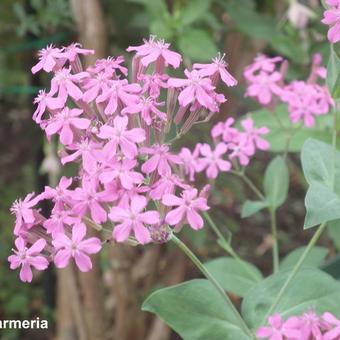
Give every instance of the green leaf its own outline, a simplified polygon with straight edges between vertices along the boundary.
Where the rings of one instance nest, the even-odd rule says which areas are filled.
[[[228,2],[222,3],[226,9],[228,15],[232,18],[237,29],[246,35],[255,38],[269,40],[277,34],[276,27],[276,23],[274,18],[257,13],[249,0],[243,1],[240,5],[240,0],[229,0]]]
[[[340,218],[340,153],[337,151],[333,152],[333,147],[322,142],[312,139],[308,139],[303,146],[301,156],[302,165],[304,174],[309,186],[305,199],[306,213],[304,227],[309,228],[322,223]],[[334,191],[333,188],[333,180],[334,182]],[[333,165],[333,157],[335,159]]]
[[[264,182],[264,189],[266,200],[269,206],[276,209],[283,204],[287,197],[288,192],[289,180],[289,174],[288,169],[284,160],[281,156],[277,156],[277,157],[273,159],[267,168],[265,173]]]
[[[327,230],[329,238],[333,241],[334,245],[337,249],[339,252],[340,250],[340,220],[336,220],[329,222],[327,225]]]
[[[329,45],[331,46],[330,52],[330,55],[327,68],[327,78],[326,80],[327,86],[330,92],[334,98],[339,98],[340,96],[340,59],[334,49],[333,45]]]
[[[232,258],[228,257],[219,257],[221,258],[214,259],[205,263],[206,268],[225,290],[241,297],[244,297],[247,292],[256,284],[263,279],[261,272],[253,265],[244,261],[240,262]]]
[[[243,204],[242,208],[241,215],[242,218],[246,218],[258,212],[264,208],[268,207],[268,203],[264,201],[252,201],[248,200]]]
[[[156,314],[181,336],[185,340],[222,340],[249,340],[249,337],[245,335],[238,325],[237,321],[229,308],[209,281],[201,279],[188,281],[168,288],[158,290],[149,296],[142,306],[142,310],[151,312]]]
[[[218,51],[216,46],[210,35],[206,31],[198,29],[191,29],[185,31],[178,37],[178,41],[179,47],[182,53],[183,53],[188,57],[194,60],[201,61],[205,61],[209,60],[216,55]]]
[[[197,21],[198,20],[203,19],[205,15],[209,12],[209,9],[211,5],[211,1],[209,0],[191,0],[185,7],[180,10],[180,15],[181,19],[180,20],[183,26],[184,25],[189,25]]]
[[[294,152],[298,152],[300,151],[305,140],[309,138],[314,138],[322,141],[331,143],[331,136],[332,116],[330,115],[321,116],[317,117],[315,126],[311,128],[299,127],[299,124],[292,124],[289,118],[289,114],[287,110],[287,106],[283,104],[284,105],[278,105],[274,113],[264,109],[252,112],[250,115],[254,121],[255,125],[259,127],[264,126],[268,127],[270,131],[264,138],[270,142],[270,150],[273,152],[283,152],[287,147],[287,151]],[[277,121],[280,120],[282,124]]]
[[[302,266],[306,266],[319,267],[323,264],[326,257],[328,253],[328,249],[324,247],[314,246],[307,256]],[[304,246],[305,247],[300,247],[294,250],[285,257],[283,259],[280,264],[280,270],[286,270],[293,267],[301,256],[304,251],[305,251],[306,247]]]
[[[340,306],[339,302],[340,296],[340,284],[330,276],[322,271],[311,267],[303,267],[291,281],[284,295],[273,312],[278,313],[285,319],[292,315],[300,315],[304,312],[310,309],[315,309],[317,315],[327,311],[339,316],[340,312]],[[291,271],[280,271],[262,281],[248,292],[243,301],[242,306],[242,314],[245,320],[250,327],[255,329],[259,326],[289,275]]]

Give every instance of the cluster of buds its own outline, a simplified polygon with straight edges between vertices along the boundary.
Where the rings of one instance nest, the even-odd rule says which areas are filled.
[[[310,75],[306,81],[300,80],[296,80],[287,83],[284,78],[287,72],[288,62],[279,56],[271,58],[261,55],[255,58],[254,62],[245,68],[244,75],[247,83],[246,96],[255,98],[261,105],[273,110],[278,103],[282,102],[287,104],[290,119],[294,124],[301,121],[307,127],[311,127],[315,125],[315,117],[327,114],[330,110],[334,103],[325,84],[326,70],[322,65],[322,59],[319,54],[315,54],[313,58]]]
[[[63,48],[49,46],[39,52],[39,62],[32,69],[33,74],[41,70],[52,74],[50,91],[41,90],[33,103],[38,104],[33,116],[34,121],[45,131],[48,140],[57,137],[60,145],[59,156],[62,164],[75,163],[79,172],[73,177],[62,177],[55,188],[47,186],[43,192],[37,195],[32,193],[14,203],[11,210],[16,217],[14,232],[16,237],[14,254],[9,257],[11,269],[21,268],[20,275],[21,280],[30,282],[32,278],[32,267],[42,271],[52,262],[59,268],[63,268],[73,259],[80,270],[86,272],[93,266],[89,255],[99,252],[106,241],[96,237],[87,237],[88,229],[93,227],[99,231],[98,235],[108,231],[110,240],[143,244],[151,242],[166,242],[172,232],[180,229],[186,224],[196,230],[203,227],[203,220],[200,213],[209,209],[207,202],[209,186],[198,189],[190,184],[185,175],[188,159],[172,152],[170,141],[175,125],[179,135],[186,133],[194,123],[200,120],[206,121],[219,110],[220,104],[226,100],[224,95],[215,91],[220,79],[228,86],[233,86],[237,83],[227,70],[227,65],[220,56],[208,64],[194,64],[192,70],[184,70],[185,79],[171,78],[167,73],[168,67],[179,68],[182,59],[181,55],[168,49],[171,45],[152,37],[142,45],[126,49],[134,52],[130,77],[133,81],[128,81],[128,71],[121,56],[97,60],[94,65],[84,69],[79,56],[95,53],[76,44]],[[50,200],[52,207],[49,216],[44,216],[38,205],[42,200]],[[201,151],[205,156],[208,165],[209,146],[204,146]],[[219,170],[227,169],[229,162],[219,162]],[[209,176],[215,176],[215,170],[209,169]],[[220,143],[218,149],[226,149]]]

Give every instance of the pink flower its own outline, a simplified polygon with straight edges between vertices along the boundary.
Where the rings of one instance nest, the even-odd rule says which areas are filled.
[[[71,68],[64,68],[59,71],[57,71],[51,81],[51,89],[49,93],[52,97],[57,93],[58,93],[57,97],[52,99],[55,99],[56,105],[60,105],[64,106],[69,96],[75,100],[75,101],[79,101],[83,97],[83,93],[77,84],[80,83],[83,78],[87,77],[87,72],[82,72],[75,74],[71,74]]]
[[[253,144],[253,146],[261,150],[267,150],[271,147],[268,141],[264,140],[261,136],[269,133],[269,129],[267,127],[255,128],[254,125],[252,118],[248,118],[241,121],[241,124],[247,136],[249,143]]]
[[[228,118],[225,122],[221,122],[217,123],[212,129],[211,132],[211,136],[215,139],[216,139],[221,136],[223,141],[227,143],[233,141],[237,136],[239,132],[236,128],[232,127],[235,121],[234,118]]]
[[[311,340],[309,339],[323,340],[322,332],[325,328],[326,325],[324,321],[313,311],[309,311],[309,312],[304,313],[300,318],[301,340]]]
[[[182,222],[187,222],[193,229],[197,230],[202,228],[204,224],[203,218],[199,215],[198,211],[205,211],[209,209],[206,198],[201,197],[197,197],[198,193],[197,189],[192,189],[183,190],[181,197],[180,198],[172,194],[165,194],[162,199],[162,203],[166,206],[176,206],[178,207],[168,212],[165,218],[166,223],[173,225],[177,225]]]
[[[179,177],[175,175],[165,175],[160,178],[156,183],[154,183],[149,193],[150,197],[155,200],[159,200],[166,194],[173,194],[175,191],[176,187],[179,187],[183,189],[187,187]]]
[[[207,177],[211,179],[215,179],[218,175],[219,171],[228,172],[231,168],[231,163],[227,161],[222,159],[222,158],[226,153],[228,149],[227,145],[224,143],[220,143],[216,145],[214,150],[211,149],[210,145],[206,144],[201,145],[199,150],[203,158],[199,158],[199,166],[198,164],[199,171],[206,169],[206,173]]]
[[[78,129],[81,130],[86,130],[90,126],[91,122],[89,119],[79,117],[83,112],[83,110],[78,108],[70,109],[66,106],[61,112],[57,114],[48,121],[45,130],[46,133],[49,138],[55,134],[59,132],[61,144],[68,145],[72,143],[74,139],[74,130]]]
[[[255,151],[254,145],[253,144],[249,142],[247,135],[244,133],[239,133],[237,137],[232,143],[228,144],[228,147],[231,152],[228,159],[232,160],[238,157],[239,163],[243,166],[249,165],[250,157],[254,155]]]
[[[42,197],[43,196],[39,195],[35,197],[35,193],[29,193],[23,200],[19,199],[14,202],[10,210],[12,214],[15,214],[16,218],[15,228],[13,233],[18,236],[23,226],[26,225],[32,226],[35,223],[36,219],[33,208],[38,204],[41,199],[42,201]]]
[[[211,77],[213,84],[217,84],[218,77],[220,77],[224,83],[228,86],[233,86],[237,85],[237,80],[227,71],[227,67],[228,65],[224,60],[225,53],[221,56],[220,54],[218,57],[212,59],[213,63],[209,64],[201,64],[195,63],[193,66],[194,69],[199,69],[200,74],[203,76],[207,76]]]
[[[40,254],[46,245],[46,241],[43,239],[38,240],[29,248],[26,247],[26,243],[24,239],[19,236],[15,241],[15,243],[17,250],[12,249],[15,255],[8,256],[8,260],[10,263],[10,268],[13,270],[17,269],[20,265],[22,267],[20,271],[20,277],[21,281],[26,282],[31,282],[33,276],[31,266],[40,271],[45,270],[48,266],[48,261],[45,257]]]
[[[105,184],[110,182],[118,178],[123,188],[127,190],[131,190],[135,184],[141,184],[144,179],[143,175],[136,171],[134,169],[137,163],[136,160],[124,159],[121,161],[114,159],[105,164],[105,167],[102,172],[99,176],[100,181]]]
[[[281,87],[278,85],[282,78],[282,75],[278,72],[274,72],[271,74],[261,71],[257,76],[253,77],[250,83],[247,88],[246,92],[246,96],[254,97],[258,100],[260,104],[265,105],[269,104],[271,102],[273,95],[280,95],[281,91]]]
[[[199,104],[203,106],[213,112],[216,112],[217,108],[214,96],[215,93],[213,92],[215,88],[209,78],[204,78],[198,70],[194,70],[190,72],[186,69],[184,72],[188,79],[172,78],[168,79],[168,86],[178,88],[184,88],[180,93],[178,99],[181,106],[185,107],[193,103],[197,100]]]
[[[333,104],[332,98],[331,98],[327,89],[317,84],[309,84],[303,81],[294,81],[285,87],[281,95],[281,100],[288,103],[288,110],[290,114],[290,118],[293,123],[296,123],[302,120],[307,128],[315,125],[315,116],[327,114]]]
[[[332,314],[328,312],[327,312],[322,315],[322,319],[327,323],[331,325],[332,325],[333,328],[325,333],[323,339],[324,340],[335,340],[339,339],[340,335],[340,320],[339,320]]]
[[[43,225],[49,235],[51,233],[53,238],[57,233],[64,233],[65,231],[65,225],[69,225],[69,226],[80,222],[79,218],[74,216],[72,211],[59,209],[60,207],[56,206],[52,211],[50,218],[44,221]]]
[[[134,196],[131,200],[131,202],[129,206],[123,208],[118,206],[112,208],[109,214],[109,218],[114,222],[120,222],[115,227],[113,233],[113,237],[119,242],[123,242],[127,240],[132,231],[140,244],[145,244],[151,241],[150,233],[148,229],[145,225],[151,224],[152,225],[159,223],[160,217],[158,211],[149,211],[143,212],[147,205],[147,199],[143,196]]]
[[[197,164],[198,162],[199,152],[201,145],[202,144],[197,144],[193,152],[192,152],[187,148],[182,148],[179,154],[180,159],[181,158],[182,162],[182,166],[184,170],[185,175],[189,176],[189,181],[194,181],[194,177],[196,173],[198,170]]]
[[[75,260],[75,262],[80,271],[85,272],[89,272],[92,268],[92,263],[90,258],[87,254],[94,254],[99,252],[102,247],[101,242],[98,238],[94,237],[84,239],[86,235],[86,226],[82,223],[78,223],[72,227],[72,237],[70,238],[63,233],[56,234],[52,243],[56,250],[56,253],[54,257],[54,262],[57,268],[65,268],[68,264],[72,256]]]
[[[64,205],[64,203],[68,203],[69,205],[70,199],[71,190],[68,190],[72,183],[72,178],[67,178],[69,177],[62,176],[60,180],[58,185],[54,188],[47,186],[46,185],[43,193],[44,194],[42,194],[45,199],[50,199],[54,202],[56,207],[58,207],[62,209]]]
[[[144,130],[140,128],[136,128],[128,130],[128,117],[123,117],[117,116],[113,122],[113,126],[105,125],[100,128],[100,132],[96,135],[102,139],[109,139],[109,142],[106,144],[104,152],[109,151],[113,154],[116,154],[118,145],[120,148],[122,153],[128,158],[132,159],[136,157],[138,153],[137,144],[142,142],[146,139]]]
[[[94,54],[95,51],[94,50],[84,49],[80,48],[82,47],[81,44],[77,43],[73,43],[66,47],[65,46],[62,52],[60,53],[60,57],[62,57],[72,63],[75,62],[78,55],[87,55]]]
[[[66,60],[61,55],[62,50],[58,48],[53,47],[53,45],[50,45],[45,48],[40,50],[38,53],[39,58],[39,62],[34,66],[33,66],[31,70],[33,74],[34,74],[41,70],[42,69],[46,72],[56,71],[57,70],[61,68],[64,64]]]
[[[262,71],[269,73],[270,73],[274,72],[277,63],[283,61],[282,57],[278,56],[271,58],[266,57],[268,56],[262,55],[258,55],[254,60],[254,62],[246,67],[244,72],[244,76],[247,81],[251,81]]]
[[[177,164],[181,164],[182,162],[178,156],[174,155],[169,152],[169,147],[166,145],[159,145],[157,144],[152,147],[144,147],[140,149],[140,153],[150,155],[152,156],[146,161],[144,163],[141,168],[144,173],[149,174],[157,170],[159,175],[168,175],[172,173],[170,164],[172,163]]]
[[[123,75],[127,76],[128,74],[128,69],[120,64],[124,63],[124,58],[123,56],[119,56],[115,58],[113,57],[109,57],[105,59],[98,59],[95,63],[95,65],[87,68],[87,72],[89,72],[93,75],[95,75],[102,72],[112,77],[116,75],[116,71],[119,70]]]
[[[161,88],[167,88],[167,81],[169,78],[169,76],[165,74],[152,73],[154,74],[141,74],[138,79],[140,81],[143,83],[142,90],[143,88],[143,93],[148,92],[151,98],[157,98],[159,97]]]
[[[113,115],[117,110],[119,105],[127,106],[128,105],[139,100],[139,96],[137,94],[141,93],[141,88],[139,84],[128,84],[128,82],[125,78],[124,80],[112,80],[106,84],[102,91],[101,95],[97,97],[96,102],[99,103],[104,103],[105,107],[104,112],[107,115]]]
[[[300,330],[297,329],[299,324],[298,318],[294,317],[289,318],[287,321],[283,321],[278,313],[268,318],[268,322],[270,326],[261,327],[257,330],[256,335],[257,337],[262,339],[279,340],[284,340],[286,336],[289,340],[301,340],[301,335]]]
[[[83,84],[83,88],[85,91],[83,95],[83,100],[88,103],[92,102],[95,99],[101,94],[102,94],[105,89],[109,87],[110,81],[112,76],[111,73],[105,72],[106,71],[102,71],[92,75],[88,78],[84,79]]]
[[[327,35],[329,41],[334,44],[340,41],[340,1],[338,0],[328,0],[326,1],[330,8],[324,12],[324,16],[321,22],[329,26],[330,26],[330,28]]]
[[[107,220],[107,215],[106,210],[102,207],[100,203],[109,200],[105,196],[105,192],[97,192],[97,188],[94,182],[83,181],[82,186],[77,188],[73,191],[71,195],[74,202],[72,207],[72,211],[76,214],[82,217],[86,214],[89,209],[92,218],[96,223],[101,224]]]
[[[52,98],[50,94],[46,94],[44,90],[39,90],[39,92],[37,96],[34,100],[34,104],[38,104],[37,108],[33,114],[33,119],[36,123],[40,124],[41,123],[43,114],[46,112],[46,108],[48,108],[52,110],[59,109],[60,109],[64,106],[59,102],[54,99],[56,98]]]
[[[175,68],[178,68],[182,59],[182,57],[177,53],[169,50],[170,44],[163,41],[165,40],[156,40],[156,36],[150,36],[149,40],[144,40],[144,44],[139,46],[131,46],[127,48],[127,52],[136,51],[136,56],[140,57],[142,65],[146,67],[152,63],[156,63],[168,65],[169,64]]]
[[[122,110],[122,114],[131,113],[139,113],[141,114],[141,118],[145,121],[146,124],[150,126],[155,119],[158,118],[163,121],[167,121],[167,115],[163,112],[158,109],[157,106],[163,106],[165,102],[158,102],[152,97],[144,98],[146,97],[141,97],[138,102],[134,103],[132,103]]]
[[[96,142],[87,138],[83,138],[78,142],[70,144],[66,146],[67,151],[75,151],[72,153],[67,154],[65,151],[62,155],[61,162],[64,165],[68,163],[76,161],[77,159],[81,159],[84,170],[89,171],[94,167],[96,163],[96,159],[95,154],[102,149],[102,144]]]

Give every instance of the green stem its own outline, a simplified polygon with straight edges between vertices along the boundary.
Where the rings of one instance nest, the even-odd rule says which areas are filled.
[[[315,244],[317,242],[326,226],[326,223],[324,223],[320,225],[310,241],[302,255],[299,259],[292,271],[290,273],[287,279],[282,287],[279,292],[276,298],[270,307],[263,320],[261,324],[265,324],[269,315],[271,315],[275,310],[289,285],[294,278],[298,272],[304,261]]]
[[[279,251],[278,242],[277,227],[276,214],[276,210],[272,208],[269,208],[271,220],[271,230],[273,241],[272,249],[273,257],[273,271],[274,273],[278,272],[279,268]]]
[[[216,280],[204,266],[203,264],[189,248],[178,238],[172,233],[171,239],[187,256],[199,270],[211,283],[215,288],[221,296],[230,309],[234,315],[239,324],[240,328],[254,340],[254,336],[246,324],[236,308],[224,290]]]
[[[250,178],[246,176],[243,172],[240,172],[232,171],[232,173],[240,177],[258,197],[259,199],[264,200],[266,199],[262,193],[251,180]]]
[[[236,260],[239,264],[254,280],[259,281],[259,279],[253,271],[251,271],[247,265],[234,250],[231,245],[225,238],[215,223],[207,212],[203,212],[203,214],[206,220],[218,238],[218,244],[232,257]]]

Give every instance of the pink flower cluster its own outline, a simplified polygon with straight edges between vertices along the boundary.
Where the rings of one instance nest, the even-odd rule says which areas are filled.
[[[336,318],[333,314],[326,312],[321,316],[319,316],[313,311],[309,311],[300,316],[293,316],[284,321],[280,315],[278,314],[273,315],[268,318],[268,326],[261,327],[257,330],[256,335],[258,339],[281,340],[335,340],[340,339],[340,320]]]
[[[207,177],[214,180],[220,172],[227,172],[231,170],[233,160],[237,160],[241,166],[245,166],[249,164],[250,159],[255,153],[257,149],[265,151],[270,148],[270,143],[261,137],[270,131],[267,127],[256,128],[251,117],[241,120],[242,131],[234,126],[235,119],[229,118],[224,122],[217,123],[211,130],[211,136],[214,142],[213,148],[209,144],[203,143],[198,143],[192,153],[187,147],[182,148],[179,155],[182,159],[184,171],[190,181],[194,181],[196,173],[204,171]]]
[[[237,83],[227,70],[227,65],[220,56],[208,64],[195,64],[192,70],[184,70],[185,79],[171,78],[166,72],[168,66],[179,68],[182,59],[181,55],[169,49],[170,44],[152,37],[141,46],[129,47],[128,51],[135,51],[132,61],[132,82],[128,82],[128,72],[122,56],[98,60],[84,71],[79,55],[93,54],[93,51],[82,49],[78,43],[64,48],[49,46],[39,52],[39,62],[32,69],[33,73],[43,70],[52,74],[50,91],[41,90],[33,103],[38,104],[33,116],[34,121],[44,130],[48,139],[58,138],[61,148],[59,154],[62,165],[72,163],[77,164],[79,171],[75,177],[62,177],[55,188],[47,186],[40,195],[30,194],[14,203],[11,210],[16,217],[14,232],[16,248],[9,258],[12,270],[21,266],[20,278],[24,281],[32,281],[32,269],[45,270],[51,261],[59,268],[64,268],[72,258],[81,271],[89,271],[92,265],[89,255],[100,252],[103,243],[98,237],[87,237],[88,228],[109,232],[112,239],[121,242],[132,240],[142,244],[167,241],[172,228],[178,230],[186,223],[196,230],[203,227],[203,220],[200,213],[209,209],[207,204],[208,186],[200,191],[185,181],[183,157],[173,153],[167,140],[174,122],[180,135],[186,132],[198,120],[206,120],[219,110],[219,106],[226,98],[215,91],[220,79],[230,87]],[[205,165],[210,177],[216,173],[213,161],[220,170],[227,170],[230,164],[217,158],[227,149],[227,144],[220,143],[214,156],[208,146],[202,147]],[[48,200],[53,204],[49,216],[43,216],[38,204],[43,200]],[[250,138],[257,139],[255,130],[248,133]]]
[[[289,63],[281,57],[275,57],[271,58],[261,55],[255,58],[254,62],[245,68],[244,75],[247,83],[246,96],[253,97],[263,106],[273,109],[280,102],[288,104],[288,109],[292,123],[299,123],[301,120],[306,127],[310,127],[314,126],[316,117],[327,114],[333,104],[332,99],[326,86],[324,81],[326,77],[326,69],[321,66],[322,60],[320,54],[314,54],[310,75],[306,81],[299,80],[295,80],[289,83],[285,83],[284,78]],[[322,84],[317,83],[320,79]]]
[[[325,0],[326,4],[330,6],[324,13],[324,16],[321,22],[326,25],[330,26],[327,36],[329,41],[334,44],[340,41],[340,0]]]

